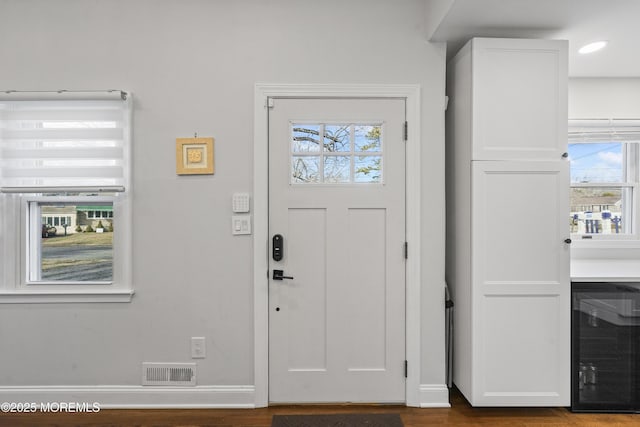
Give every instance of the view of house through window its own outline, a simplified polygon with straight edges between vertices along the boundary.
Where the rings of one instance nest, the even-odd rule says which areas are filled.
[[[572,133],[570,123],[569,153],[571,177],[570,202],[570,232],[586,236],[603,235],[626,235],[637,232],[633,224],[635,200],[638,181],[637,173],[638,157],[637,143],[631,139],[631,134],[624,128],[615,129],[608,120],[606,127],[599,123],[592,124]]]
[[[111,281],[113,277],[113,234],[114,228],[113,203],[107,202],[89,204],[80,199],[78,203],[68,202],[61,203],[45,202],[30,202],[30,218],[34,218],[31,228],[33,235],[31,242],[31,258],[30,281],[94,282]]]

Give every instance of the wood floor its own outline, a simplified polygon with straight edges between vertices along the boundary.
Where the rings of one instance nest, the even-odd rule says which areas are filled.
[[[204,427],[210,426],[247,427],[270,427],[273,414],[304,414],[366,412],[399,413],[406,427],[431,426],[516,426],[534,427],[569,426],[591,427],[610,426],[623,427],[640,426],[640,414],[574,414],[564,408],[471,408],[464,398],[454,390],[451,396],[452,409],[421,409],[396,406],[360,405],[278,406],[256,409],[140,410],[102,410],[98,413],[74,414],[70,413],[46,414],[42,413],[22,414],[0,413],[0,426],[5,427],[71,426],[80,427]]]

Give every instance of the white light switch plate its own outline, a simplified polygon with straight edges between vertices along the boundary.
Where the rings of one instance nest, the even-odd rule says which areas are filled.
[[[232,235],[244,235],[251,234],[251,215],[233,215],[232,218]]]

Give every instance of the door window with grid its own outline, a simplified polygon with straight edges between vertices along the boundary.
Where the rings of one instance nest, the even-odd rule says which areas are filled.
[[[383,125],[379,123],[346,123],[342,124],[328,123],[291,123],[291,184],[320,184],[383,183]]]

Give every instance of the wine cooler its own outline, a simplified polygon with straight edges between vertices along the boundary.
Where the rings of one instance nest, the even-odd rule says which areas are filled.
[[[572,410],[578,412],[640,412],[640,283],[591,283],[573,282],[572,290]]]

